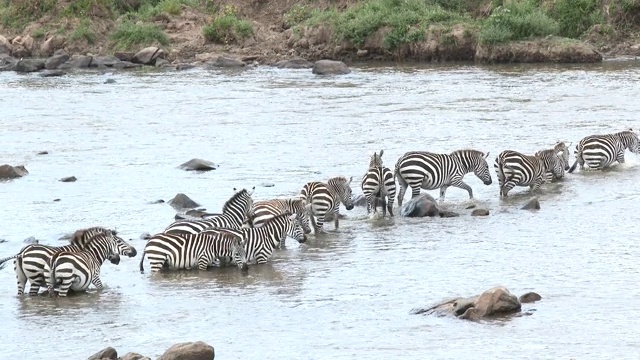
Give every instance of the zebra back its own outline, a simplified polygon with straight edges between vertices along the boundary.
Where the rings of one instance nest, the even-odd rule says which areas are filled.
[[[305,233],[310,233],[309,217],[307,211],[307,199],[301,196],[297,196],[289,198],[280,198],[255,202],[252,210],[253,218],[245,220],[244,227],[262,227],[267,220],[277,215],[285,213],[298,214],[300,221]]]
[[[534,156],[540,158],[545,168],[545,173],[549,176],[546,176],[545,181],[549,181],[554,178],[558,179],[563,178],[566,170],[569,170],[569,151],[564,142],[559,142],[551,149],[547,149],[536,152]]]
[[[98,226],[95,227],[93,227],[76,230],[69,241],[73,245],[77,246],[80,248],[84,248],[89,241],[95,236],[103,233],[112,234],[113,236],[117,236],[117,231]]]
[[[136,256],[137,252],[134,247],[113,233],[99,233],[86,242],[81,252],[91,254],[94,258],[101,263],[108,258],[113,261],[116,261],[116,255],[124,255],[130,257]]]

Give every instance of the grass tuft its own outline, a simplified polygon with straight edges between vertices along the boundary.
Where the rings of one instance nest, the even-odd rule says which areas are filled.
[[[110,37],[113,44],[114,49],[123,50],[131,49],[134,45],[139,46],[146,46],[158,43],[165,46],[169,44],[169,39],[162,29],[153,24],[138,24],[126,21],[119,24]]]
[[[225,44],[233,43],[249,37],[254,33],[252,24],[245,20],[239,19],[237,15],[237,9],[233,6],[226,6],[221,14],[215,17],[211,23],[203,28],[203,34],[206,40],[214,43]]]

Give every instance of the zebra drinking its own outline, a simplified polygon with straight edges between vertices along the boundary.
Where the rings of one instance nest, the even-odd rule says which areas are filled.
[[[298,214],[284,213],[276,216],[268,220],[259,228],[247,228],[237,229],[217,228],[212,230],[241,239],[245,249],[248,262],[256,261],[257,264],[264,264],[271,257],[276,247],[288,236],[296,240],[300,243],[304,243],[307,239],[300,223],[300,218]]]
[[[94,236],[104,233],[116,236],[116,231],[100,227],[92,227],[76,230],[69,241],[72,244],[58,247],[39,244],[31,244],[22,248],[18,254],[0,260],[0,269],[4,268],[8,260],[15,259],[14,264],[14,271],[16,275],[18,291],[18,296],[22,296],[28,279],[30,283],[29,295],[34,296],[38,294],[40,288],[46,285],[46,279],[45,274],[49,273],[49,263],[52,256],[60,251],[75,252],[82,250],[85,246]]]
[[[306,199],[311,222],[314,228],[316,234],[323,233],[323,225],[327,215],[332,215],[334,220],[335,229],[337,230],[339,226],[339,206],[341,201],[347,210],[352,210],[354,206],[352,196],[352,191],[350,184],[353,177],[347,180],[343,175],[329,179],[327,183],[317,182],[309,182],[305,184],[300,192],[301,196]]]
[[[161,233],[154,236],[147,242],[140,263],[140,272],[144,272],[143,263],[146,254],[150,262],[151,272],[157,272],[164,268],[173,269],[191,269],[195,267],[204,272],[216,260],[229,257],[233,258],[240,269],[244,271],[248,269],[246,252],[240,239],[233,236],[227,236],[212,229],[202,231],[196,234],[182,233]]]
[[[610,166],[617,161],[620,165],[625,162],[624,154],[626,149],[637,155],[639,152],[640,140],[633,129],[611,134],[599,135],[592,135],[585,137],[579,141],[574,152],[575,160],[569,171],[571,174],[576,168],[578,164],[581,171],[585,171],[585,163],[590,170],[601,170]]]
[[[545,164],[547,164],[545,176],[545,182],[551,182],[554,180],[558,180],[563,178],[565,174],[565,171],[569,170],[569,151],[567,146],[562,142],[558,142],[553,149],[547,149],[536,152],[534,156],[541,158]]]
[[[209,219],[195,220],[180,220],[173,223],[164,230],[164,234],[179,233],[183,233],[196,234],[208,228],[217,227],[240,228],[246,219],[251,216],[251,209],[253,204],[252,195],[255,189],[254,186],[250,192],[245,189],[238,190],[223,206],[222,214]]]
[[[100,277],[100,269],[104,261],[108,259],[112,262],[118,264],[120,259],[119,255],[124,255],[130,257],[135,257],[137,253],[136,249],[121,238],[112,234],[106,233],[101,233],[91,238],[85,245],[83,249],[77,252],[61,251],[52,255],[49,264],[50,270],[46,277],[50,296],[54,296],[54,287],[59,284],[58,296],[63,297],[67,296],[68,290],[80,291],[84,291],[92,284],[100,291],[103,287]]]
[[[431,190],[440,189],[440,201],[444,201],[446,191],[451,185],[468,191],[469,198],[473,200],[473,192],[471,187],[462,180],[465,175],[472,172],[486,185],[490,185],[492,181],[486,159],[489,154],[480,151],[468,150],[457,150],[449,154],[439,154],[422,151],[407,152],[398,159],[395,168],[395,175],[401,188],[398,193],[398,206],[401,207],[407,187],[411,187],[413,199],[420,194],[420,189]]]
[[[255,202],[252,210],[253,218],[245,221],[244,227],[251,227],[258,228],[262,226],[270,219],[278,215],[285,213],[297,214],[304,232],[306,234],[311,232],[306,200],[300,197],[294,197],[290,198],[283,198],[259,201]],[[284,246],[285,242],[284,240],[280,243],[280,247]]]
[[[495,160],[494,168],[498,178],[501,197],[507,197],[508,192],[516,186],[529,186],[531,192],[537,191],[540,187],[547,180],[546,174],[548,168],[556,177],[558,169],[562,170],[561,166],[554,168],[555,160],[554,156],[549,156],[541,157],[536,155],[532,156],[527,155],[511,150],[505,150],[498,155]]]
[[[393,205],[396,193],[396,189],[395,180],[392,171],[388,168],[383,166],[382,158],[383,150],[380,150],[379,154],[374,152],[370,159],[369,167],[367,172],[363,177],[361,183],[361,187],[367,203],[367,212],[370,214],[372,210],[377,213],[378,200],[382,203],[383,215],[385,218],[387,210],[392,217],[393,215]]]

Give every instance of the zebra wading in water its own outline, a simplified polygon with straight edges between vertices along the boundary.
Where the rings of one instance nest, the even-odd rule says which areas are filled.
[[[235,192],[233,196],[224,204],[222,214],[213,218],[198,220],[183,220],[175,221],[162,232],[166,234],[177,233],[183,233],[196,234],[208,228],[215,227],[241,228],[245,220],[251,216],[251,211],[253,204],[253,200],[251,197],[256,187],[253,187],[250,193],[245,188]]]
[[[460,188],[468,191],[469,198],[473,200],[473,192],[471,187],[463,181],[465,175],[472,172],[486,185],[490,185],[492,181],[486,158],[490,155],[476,150],[463,149],[455,151],[449,154],[439,154],[422,151],[407,152],[398,159],[395,168],[395,175],[400,186],[398,193],[398,206],[401,207],[407,187],[411,187],[413,199],[420,194],[420,189],[431,190],[440,189],[440,202],[444,201],[446,190],[451,186]]]
[[[136,249],[121,238],[112,234],[106,233],[102,233],[93,237],[87,242],[82,250],[75,252],[63,251],[55,253],[51,258],[49,264],[50,271],[46,274],[47,284],[50,296],[54,296],[54,289],[59,283],[58,296],[63,297],[67,296],[69,290],[77,291],[84,291],[92,284],[100,291],[103,287],[100,277],[100,270],[103,262],[107,259],[116,264],[120,261],[120,255],[124,255],[130,257],[135,257],[137,253]]]
[[[8,260],[15,259],[14,264],[14,271],[16,275],[18,292],[18,296],[23,296],[27,281],[30,282],[29,296],[33,296],[37,295],[41,287],[46,286],[46,275],[49,271],[49,263],[52,256],[57,253],[63,251],[74,252],[81,251],[85,246],[94,236],[104,233],[116,236],[116,231],[101,227],[92,227],[75,231],[69,241],[71,245],[59,246],[53,246],[38,244],[30,244],[22,248],[18,254],[0,260],[0,269],[4,268]]]
[[[323,226],[325,219],[328,215],[333,216],[335,229],[337,230],[339,226],[339,206],[341,201],[347,210],[352,210],[354,206],[352,196],[352,190],[350,186],[353,177],[348,179],[342,176],[338,176],[330,179],[326,183],[320,182],[309,182],[305,184],[300,192],[301,196],[306,199],[311,222],[316,234],[324,233]]]
[[[546,174],[548,169],[556,176],[558,176],[557,170],[562,170],[562,166],[554,167],[557,163],[552,155],[544,157],[525,155],[519,152],[511,150],[505,150],[498,155],[495,160],[494,168],[498,178],[501,197],[507,197],[508,192],[516,186],[529,186],[531,192],[537,191],[544,182],[548,179]]]
[[[382,157],[384,151],[381,149],[379,154],[374,152],[370,159],[369,167],[366,174],[362,177],[361,188],[367,202],[367,211],[369,215],[372,211],[377,212],[377,206],[379,201],[381,202],[384,218],[387,212],[393,217],[393,205],[396,194],[396,187],[393,172],[388,168],[383,166]]]
[[[307,239],[300,223],[300,218],[298,214],[284,213],[269,219],[260,228],[249,228],[235,229],[217,228],[211,230],[240,239],[244,245],[244,249],[249,263],[254,261],[258,264],[262,264],[266,263],[280,243],[288,236],[296,240],[300,243],[304,243]]]
[[[301,197],[292,197],[259,201],[255,202],[252,210],[253,218],[245,221],[244,227],[249,228],[251,227],[258,228],[262,226],[270,219],[278,215],[286,213],[297,214],[302,227],[305,234],[309,234],[311,231],[309,218],[306,200]],[[285,240],[283,240],[277,248],[285,247]]]
[[[553,149],[547,149],[536,152],[534,156],[541,158],[545,164],[549,164],[546,167],[545,182],[551,182],[555,180],[559,180],[563,178],[565,174],[565,171],[569,170],[569,151],[567,146],[562,142],[557,142]]]
[[[585,137],[579,141],[574,152],[575,160],[569,171],[571,174],[576,168],[578,164],[581,171],[585,171],[585,163],[589,170],[602,170],[610,166],[617,161],[620,165],[625,162],[624,154],[626,149],[637,155],[639,152],[640,140],[635,132],[631,129],[624,131],[611,134],[599,135],[592,135]]]
[[[157,272],[165,268],[174,270],[179,269],[192,269],[196,267],[203,272],[217,260],[229,257],[233,258],[240,269],[245,271],[248,269],[246,252],[240,239],[233,236],[227,236],[213,229],[207,229],[196,234],[182,233],[174,233],[170,234],[162,233],[154,235],[146,244],[140,263],[140,273],[144,272],[143,264],[145,256],[149,259],[152,272]]]

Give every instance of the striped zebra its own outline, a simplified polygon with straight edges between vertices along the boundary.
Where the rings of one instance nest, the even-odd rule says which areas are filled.
[[[152,272],[157,272],[164,268],[171,269],[191,269],[196,267],[203,272],[217,260],[228,257],[233,258],[240,269],[244,271],[248,270],[247,257],[244,247],[240,240],[234,236],[227,236],[211,229],[207,229],[196,234],[182,233],[174,233],[170,234],[162,233],[154,235],[146,244],[140,263],[140,273],[144,272],[143,264],[145,256],[149,259]]]
[[[546,174],[548,169],[553,172],[558,169],[554,169],[554,160],[552,156],[545,157],[525,155],[519,152],[511,150],[505,150],[498,155],[495,160],[494,167],[498,179],[501,197],[507,197],[508,192],[516,186],[529,186],[531,192],[537,191],[542,184],[546,182],[547,178]]]
[[[249,217],[253,203],[252,195],[255,189],[254,186],[250,192],[245,189],[238,190],[224,205],[221,215],[206,219],[194,220],[182,220],[176,221],[167,227],[163,233],[167,234],[182,233],[196,234],[206,229],[213,227],[219,227],[238,228],[242,227],[245,219]]]
[[[307,239],[300,222],[299,214],[283,213],[269,219],[260,228],[243,228],[239,229],[217,228],[212,230],[235,237],[241,240],[244,245],[248,262],[254,261],[258,264],[264,264],[272,255],[276,247],[288,236],[296,240],[300,243],[304,243]]]
[[[392,217],[393,215],[393,205],[396,194],[396,187],[393,172],[388,168],[383,166],[382,158],[383,150],[381,149],[379,154],[374,152],[370,159],[369,167],[367,172],[363,177],[361,183],[361,187],[367,203],[367,212],[370,214],[372,210],[377,213],[378,200],[382,203],[383,215],[385,218],[387,210]]]
[[[585,163],[590,170],[601,170],[610,166],[616,161],[622,165],[625,161],[624,154],[626,149],[637,155],[639,152],[640,140],[633,130],[628,130],[611,134],[587,136],[579,141],[574,152],[575,160],[569,171],[571,174],[576,168],[578,164],[581,171],[585,171]]]
[[[70,240],[70,245],[60,246],[58,247],[40,244],[30,244],[22,248],[18,254],[0,260],[0,269],[4,268],[8,260],[15,259],[14,264],[14,271],[16,275],[18,291],[18,296],[22,296],[28,279],[30,283],[29,295],[33,296],[37,295],[41,287],[46,286],[46,279],[45,275],[49,270],[49,262],[52,256],[60,251],[75,252],[82,250],[85,246],[94,236],[104,233],[110,234],[116,237],[116,231],[100,227],[92,227],[75,231]]]
[[[352,190],[350,186],[353,176],[347,180],[343,175],[329,179],[327,183],[317,182],[309,182],[305,184],[300,192],[300,196],[306,199],[311,222],[316,234],[324,233],[323,226],[325,219],[328,215],[333,216],[335,229],[337,230],[339,226],[339,206],[341,201],[347,210],[352,210],[354,206],[352,196]]]
[[[563,142],[559,142],[551,149],[547,149],[536,152],[534,156],[542,158],[544,163],[549,165],[546,169],[545,178],[545,182],[551,182],[555,180],[559,180],[563,178],[565,174],[565,171],[569,170],[569,151],[567,146]]]
[[[449,154],[439,154],[422,151],[407,152],[397,160],[395,168],[395,175],[401,188],[398,193],[398,206],[401,207],[407,187],[411,187],[413,199],[420,194],[420,189],[431,190],[440,189],[440,201],[444,201],[446,191],[451,185],[468,191],[469,198],[473,200],[473,192],[471,187],[462,180],[465,175],[472,172],[486,185],[490,185],[492,181],[486,158],[490,154],[475,150],[457,150]]]
[[[309,234],[311,230],[310,226],[306,200],[300,197],[294,197],[290,198],[286,198],[258,201],[254,203],[252,211],[253,215],[252,219],[245,220],[245,223],[244,227],[251,227],[258,228],[262,226],[270,219],[278,215],[286,213],[297,214],[302,227],[305,234]],[[286,244],[284,240],[280,243],[279,248],[283,247]]]
[[[108,259],[112,262],[117,264],[120,260],[120,255],[124,255],[130,257],[135,257],[137,253],[136,249],[121,238],[109,233],[100,233],[91,238],[85,245],[83,249],[77,252],[61,251],[53,254],[50,260],[49,265],[50,270],[46,276],[49,295],[54,296],[54,287],[59,284],[58,292],[58,296],[63,297],[67,296],[68,290],[79,291],[84,291],[92,284],[100,291],[103,287],[100,277],[100,270],[104,261]]]

